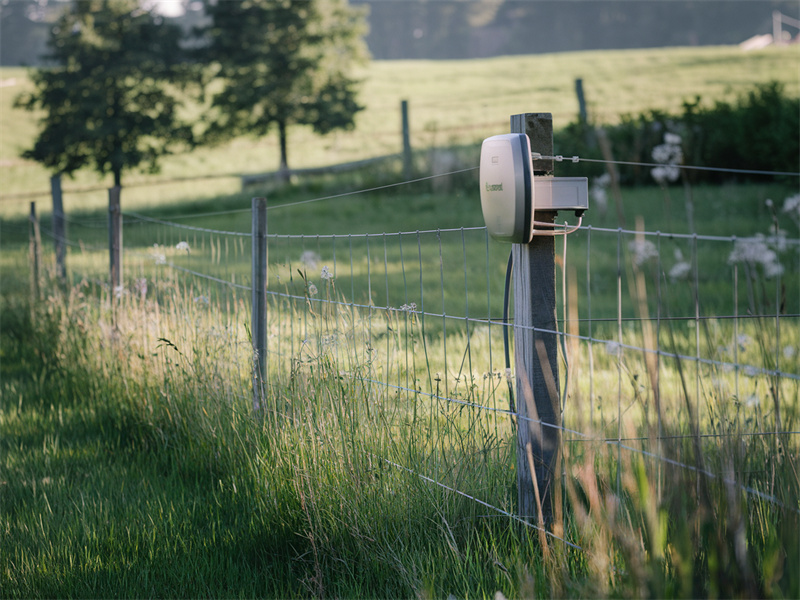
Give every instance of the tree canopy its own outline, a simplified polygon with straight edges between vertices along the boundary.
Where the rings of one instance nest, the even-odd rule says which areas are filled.
[[[51,32],[46,58],[53,66],[32,71],[35,92],[17,98],[17,105],[32,110],[43,110],[42,129],[32,148],[24,152],[23,156],[37,161],[59,173],[70,174],[88,164],[101,174],[113,173],[115,186],[121,185],[122,170],[143,166],[155,172],[159,157],[170,152],[173,145],[188,142],[192,139],[192,128],[178,120],[177,84],[186,81],[188,72],[180,46],[181,28],[164,23],[160,17],[142,8],[138,0],[83,0],[73,4],[57,21]]]
[[[287,127],[291,125],[309,125],[319,134],[354,127],[354,115],[363,108],[356,101],[358,82],[350,75],[352,68],[368,56],[362,38],[366,31],[363,11],[350,7],[346,0],[309,0],[302,2],[287,0],[244,0],[235,2],[207,1],[206,10],[212,23],[202,31],[207,43],[202,50],[205,60],[215,65],[214,75],[222,80],[222,89],[212,97],[207,136],[211,139],[222,139],[242,134],[265,135],[274,127],[278,129],[281,153],[280,166],[284,172],[288,169],[287,150]]]

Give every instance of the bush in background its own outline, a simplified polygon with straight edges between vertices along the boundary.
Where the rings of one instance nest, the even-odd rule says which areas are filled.
[[[615,160],[642,163],[653,163],[652,149],[663,143],[665,132],[681,135],[685,164],[704,167],[779,172],[797,172],[800,166],[800,98],[787,97],[783,84],[775,81],[758,86],[732,103],[716,101],[712,106],[704,106],[700,97],[684,102],[682,111],[678,116],[655,110],[623,116],[619,124],[605,128]],[[586,122],[574,122],[554,134],[555,152],[588,158],[603,159],[595,130]],[[734,174],[721,172],[687,171],[691,182],[718,183],[734,179],[742,181],[754,178],[745,174]],[[620,180],[626,184],[653,183],[649,167],[635,166],[619,166]],[[602,164],[581,163],[576,166],[566,162],[559,166],[559,175],[580,175],[599,176],[605,170]]]

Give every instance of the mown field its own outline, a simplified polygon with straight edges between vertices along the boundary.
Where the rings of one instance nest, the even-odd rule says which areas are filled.
[[[366,109],[358,115],[356,130],[319,138],[304,129],[292,130],[289,140],[289,165],[296,168],[333,164],[399,152],[402,148],[400,100],[409,100],[412,146],[419,151],[464,144],[474,146],[489,135],[507,132],[509,115],[527,112],[552,112],[556,129],[576,119],[579,110],[573,80],[582,77],[591,121],[598,123],[616,123],[622,115],[653,109],[677,111],[684,102],[700,97],[704,103],[735,99],[758,83],[781,81],[790,96],[800,95],[800,79],[796,69],[800,56],[796,45],[746,53],[735,47],[676,48],[506,57],[480,61],[400,61],[372,62],[363,73],[363,89],[360,100]],[[166,184],[156,187],[132,188],[126,192],[125,205],[130,209],[162,206],[183,199],[189,204],[239,190],[238,174],[272,171],[278,166],[277,137],[271,136],[263,139],[241,138],[221,148],[202,148],[164,160],[161,175],[126,174],[123,185],[209,175],[232,177]],[[26,199],[5,199],[10,194],[24,192],[49,192],[48,173],[34,163],[19,160],[20,151],[29,145],[36,133],[35,117],[12,107],[14,98],[29,86],[24,69],[0,69],[0,129],[0,160],[3,188],[0,198],[0,216],[27,213]],[[64,200],[71,209],[100,208],[106,204],[103,191]],[[65,181],[65,189],[92,187],[99,183],[96,175],[88,171],[78,173],[74,182]],[[570,148],[556,148],[559,153],[570,154]],[[424,167],[430,157],[419,158]],[[467,162],[477,162],[477,154]]]
[[[286,294],[271,305],[269,383],[264,414],[253,417],[251,396],[250,295],[155,264],[152,252],[164,252],[173,265],[249,283],[249,241],[126,219],[127,282],[121,299],[108,291],[104,192],[70,193],[69,188],[99,183],[90,172],[65,182],[70,241],[70,284],[65,291],[48,279],[41,302],[31,303],[25,215],[30,198],[0,201],[0,597],[264,596],[269,597],[622,597],[797,597],[800,593],[800,451],[797,434],[769,435],[777,428],[794,433],[800,424],[800,385],[773,372],[800,373],[800,255],[793,245],[782,249],[785,318],[686,320],[701,306],[704,315],[774,311],[777,281],[740,271],[741,285],[734,294],[729,245],[701,242],[696,255],[701,277],[665,284],[677,249],[694,258],[691,238],[671,239],[670,233],[688,233],[683,187],[622,189],[621,210],[628,227],[664,232],[659,260],[640,265],[653,312],[661,303],[656,288],[682,320],[659,330],[659,348],[686,356],[708,351],[711,363],[663,357],[658,410],[639,324],[620,330],[628,349],[612,351],[618,308],[626,318],[638,315],[630,233],[618,245],[613,230],[621,225],[614,206],[591,208],[584,223],[612,233],[570,236],[568,265],[577,268],[578,317],[611,318],[591,325],[597,344],[571,340],[567,426],[588,435],[564,445],[562,513],[546,535],[506,516],[516,507],[514,423],[497,410],[508,408],[499,326],[443,326],[399,306],[435,297],[435,309],[457,317],[498,314],[508,248],[474,232],[437,234],[437,229],[481,226],[474,171],[440,182],[427,181],[305,204],[290,204],[403,181],[399,161],[380,170],[299,182],[289,188],[240,190],[237,177],[126,188],[122,209],[209,229],[249,232],[251,196],[268,194],[271,233],[305,235],[271,241],[270,268]],[[734,47],[516,57],[472,62],[374,63],[365,74],[364,112],[356,132],[320,140],[298,130],[290,140],[290,161],[298,167],[369,157],[399,150],[399,99],[409,98],[419,171],[425,174],[434,147],[467,165],[482,136],[507,131],[507,115],[534,110],[553,111],[556,123],[575,118],[574,77],[583,77],[593,117],[601,122],[650,108],[673,109],[695,94],[709,101],[737,96],[754,82],[783,79],[790,94],[800,94],[794,47],[744,54]],[[692,187],[697,233],[706,236],[770,235],[783,201],[798,192],[796,180]],[[225,148],[202,149],[166,160],[161,176],[130,175],[131,183],[197,175],[268,171],[278,162],[273,140],[238,140]],[[47,173],[13,157],[34,131],[31,121],[2,109],[3,129],[15,133],[0,140],[4,194],[47,190]],[[316,235],[401,232],[408,237],[331,241]],[[779,213],[787,239],[800,238],[799,225]],[[319,262],[299,276],[303,253],[311,250]],[[319,270],[336,256],[338,271],[327,283]],[[45,241],[45,272],[52,273],[52,245]],[[489,406],[496,412],[479,412],[449,399]],[[3,70],[2,77],[25,85],[22,72]],[[630,452],[605,442],[623,436]],[[47,228],[47,197],[37,198]],[[433,230],[421,243],[412,233]],[[312,300],[309,281],[320,286]]]

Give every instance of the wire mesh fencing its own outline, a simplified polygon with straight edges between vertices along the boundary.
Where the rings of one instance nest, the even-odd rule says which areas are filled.
[[[798,511],[796,493],[775,476],[779,465],[762,457],[797,456],[800,386],[800,241],[779,232],[746,238],[585,227],[557,241],[557,330],[559,367],[562,503],[576,503],[570,481],[579,480],[587,464],[607,474],[611,492],[625,496],[625,476],[644,463],[658,494],[664,493],[675,471],[697,482],[718,481],[778,510]],[[465,504],[473,512],[517,519],[514,469],[518,418],[514,407],[513,336],[515,306],[504,289],[509,248],[492,241],[484,227],[335,235],[290,235],[270,230],[267,235],[265,341],[262,416],[279,427],[302,426],[323,445],[335,446],[343,462],[365,460],[376,474],[388,469],[405,475],[402,485],[428,485],[442,502]],[[70,220],[70,269],[116,302],[149,303],[156,316],[137,324],[148,331],[151,345],[181,327],[193,354],[203,353],[204,344],[220,348],[233,369],[219,369],[234,397],[247,397],[254,367],[252,340],[253,233],[198,226],[131,213],[124,216],[125,285],[114,291],[102,282],[106,263],[102,220]],[[546,533],[580,547],[576,535],[549,529]]]

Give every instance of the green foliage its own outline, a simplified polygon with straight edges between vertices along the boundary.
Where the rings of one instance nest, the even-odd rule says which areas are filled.
[[[99,174],[113,173],[116,185],[121,185],[122,171],[145,164],[151,171],[156,171],[158,159],[178,143],[191,141],[191,127],[180,123],[177,114],[179,102],[174,92],[165,84],[185,81],[187,70],[181,65],[180,30],[143,9],[134,0],[91,0],[77,3],[63,14],[52,29],[47,57],[55,66],[30,72],[36,89],[20,96],[15,104],[29,110],[43,110],[42,127],[34,146],[23,153],[23,157],[35,160],[56,172],[70,174],[89,164]]]
[[[732,101],[717,100],[710,106],[699,97],[683,103],[682,111],[676,114],[661,110],[648,110],[635,115],[623,115],[620,124],[605,127],[616,160],[648,163],[653,162],[652,149],[663,142],[665,132],[676,133],[682,137],[684,164],[703,167],[788,172],[797,172],[800,164],[800,98],[787,95],[783,83],[773,81],[758,84]],[[556,152],[560,148],[583,157],[602,158],[594,133],[588,125],[574,122],[555,134]],[[636,184],[651,183],[650,167],[619,166],[622,183]],[[734,178],[747,179],[746,175],[690,170],[687,175],[692,182],[723,182]],[[565,165],[561,173],[602,174],[604,166],[581,163],[577,166]]]
[[[349,72],[366,58],[366,52],[361,37],[364,33],[363,12],[350,8],[345,0],[315,0],[299,4],[278,0],[259,0],[250,2],[208,2],[205,8],[213,23],[202,32],[208,44],[200,51],[201,60],[215,64],[213,74],[222,80],[224,88],[213,96],[210,123],[206,135],[209,140],[227,139],[243,134],[263,136],[275,125],[279,130],[282,169],[287,167],[286,144],[287,127],[291,125],[308,125],[321,135],[337,129],[353,129],[355,114],[363,108],[356,102],[357,82]]]

